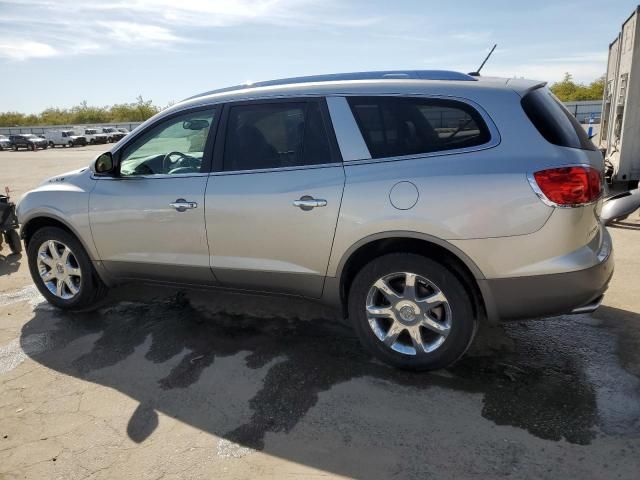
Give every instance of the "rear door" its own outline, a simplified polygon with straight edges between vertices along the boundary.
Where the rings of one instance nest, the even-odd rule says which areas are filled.
[[[211,266],[218,280],[229,287],[300,294],[312,297],[321,296],[343,191],[345,175],[327,112],[324,99],[288,99],[232,103],[226,106],[214,162],[215,171],[209,180],[205,197],[207,234],[211,253]]]

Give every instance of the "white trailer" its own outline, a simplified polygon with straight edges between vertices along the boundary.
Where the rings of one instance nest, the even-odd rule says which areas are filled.
[[[638,32],[640,28],[640,7],[639,5],[629,18],[623,23],[621,31],[616,39],[610,44],[605,87],[603,102],[600,147],[604,152],[608,179],[611,183],[627,184],[629,188],[635,188],[640,180],[640,38]]]

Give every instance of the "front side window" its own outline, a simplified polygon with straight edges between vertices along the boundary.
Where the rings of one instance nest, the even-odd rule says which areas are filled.
[[[478,146],[490,141],[490,133],[488,127],[478,112],[466,103],[450,100],[407,97],[349,97],[348,101],[357,123],[370,152],[372,158],[380,158],[412,155]]]
[[[201,173],[207,139],[216,114],[215,108],[186,113],[163,121],[126,146],[123,150],[120,165],[120,174],[124,176],[140,175]]]
[[[323,123],[319,105],[315,102],[281,103],[243,105],[231,107],[227,123],[223,167],[224,171],[263,169],[322,164],[332,162],[328,137]]]

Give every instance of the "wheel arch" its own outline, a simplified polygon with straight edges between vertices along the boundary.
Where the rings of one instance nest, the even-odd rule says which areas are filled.
[[[350,285],[358,271],[373,259],[380,256],[391,253],[414,253],[431,258],[449,267],[465,286],[473,300],[474,312],[484,318],[493,319],[492,300],[488,296],[483,287],[485,278],[478,266],[463,252],[453,245],[439,238],[417,232],[405,231],[394,231],[375,234],[364,238],[352,245],[343,255],[336,270],[335,281],[333,287],[334,293],[327,292],[327,298],[333,298],[333,303],[338,303],[343,313],[347,312],[346,308]]]
[[[81,235],[68,222],[61,218],[50,213],[40,213],[26,220],[21,226],[20,235],[24,242],[27,250],[29,242],[36,231],[46,227],[57,227],[67,232],[75,237],[82,246],[92,262],[95,268],[97,274],[105,285],[109,286],[114,285],[108,274],[104,269],[102,263],[99,259],[95,258],[94,251],[85,241]]]

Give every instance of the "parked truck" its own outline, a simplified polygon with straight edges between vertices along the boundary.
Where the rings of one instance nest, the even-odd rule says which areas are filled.
[[[107,143],[108,139],[108,135],[101,133],[101,129],[94,127],[85,127],[82,131],[82,135],[86,138],[87,142],[92,145],[95,144],[103,144]]]
[[[76,135],[73,130],[47,130],[44,135],[50,147],[60,146],[64,147],[83,146],[87,145],[87,141],[84,136]]]

